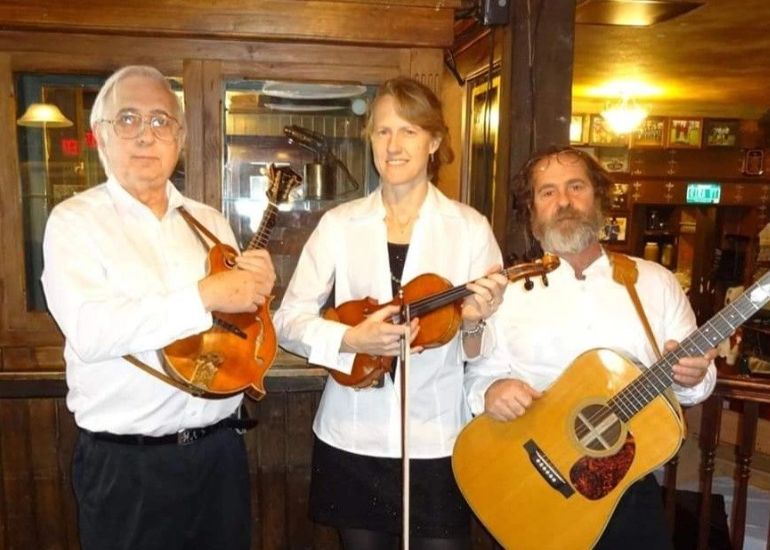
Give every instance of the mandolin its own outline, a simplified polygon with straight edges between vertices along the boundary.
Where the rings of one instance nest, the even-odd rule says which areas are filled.
[[[200,390],[210,396],[227,396],[243,391],[255,399],[261,398],[265,394],[263,378],[275,358],[277,347],[275,331],[269,313],[271,297],[255,312],[235,313],[212,312],[213,324],[209,330],[174,342],[163,349],[164,365],[167,374]],[[268,170],[267,206],[258,229],[245,249],[265,249],[275,223],[278,203],[287,200],[290,191],[301,183],[301,177],[287,167],[277,168],[271,164]],[[235,259],[238,255],[237,251],[226,244],[216,243],[210,249],[208,255],[208,273],[213,274],[236,268]]]
[[[464,285],[453,287],[447,280],[435,274],[421,274],[402,288],[402,295],[385,304],[380,304],[370,297],[346,302],[335,308],[324,310],[323,318],[354,326],[364,321],[367,316],[390,304],[400,305],[402,311],[389,320],[395,324],[400,324],[405,317],[405,308],[409,307],[409,316],[420,318],[420,330],[412,345],[432,348],[446,344],[454,337],[461,323],[461,300],[473,293]],[[351,373],[346,374],[334,369],[328,369],[331,376],[340,384],[360,388],[378,385],[384,373],[391,371],[395,358],[391,356],[377,356],[358,353],[355,357]],[[558,257],[546,254],[543,258],[533,262],[515,265],[501,271],[511,282],[538,276],[544,276],[560,265]]]
[[[474,512],[504,548],[536,549],[591,548],[602,534],[619,500],[629,486],[672,458],[683,441],[684,429],[678,402],[665,393],[673,382],[672,368],[681,357],[701,355],[728,336],[770,300],[770,275],[769,271],[742,295],[682,341],[679,348],[666,354],[649,369],[645,369],[633,358],[608,349],[594,349],[581,354],[532,406],[523,416],[509,422],[498,422],[484,413],[471,421],[457,437],[452,460],[454,474],[461,490]]]

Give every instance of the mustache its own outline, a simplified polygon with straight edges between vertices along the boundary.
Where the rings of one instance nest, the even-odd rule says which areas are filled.
[[[556,213],[554,217],[554,221],[573,220],[581,220],[586,218],[585,213],[579,211],[571,206],[568,205],[559,209]]]

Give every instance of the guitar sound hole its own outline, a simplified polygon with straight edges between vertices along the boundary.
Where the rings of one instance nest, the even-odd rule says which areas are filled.
[[[622,423],[609,407],[601,404],[593,404],[582,409],[574,419],[574,429],[576,437],[583,446],[592,451],[604,451],[611,448],[618,442],[622,432]]]

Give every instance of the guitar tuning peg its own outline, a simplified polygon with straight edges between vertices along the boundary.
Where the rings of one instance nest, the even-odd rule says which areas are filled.
[[[528,276],[525,280],[524,286],[525,290],[529,291],[533,289],[534,288],[534,284]]]
[[[549,283],[548,278],[546,274],[544,274],[540,277],[542,277],[542,282],[545,287],[549,287]]]

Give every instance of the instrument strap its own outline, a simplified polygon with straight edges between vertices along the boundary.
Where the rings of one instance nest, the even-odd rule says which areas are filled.
[[[154,377],[174,387],[197,397],[203,397],[210,398],[219,396],[212,395],[192,385],[181,382],[153,368],[132,355],[124,355],[123,359]]]
[[[209,243],[202,237],[204,236],[209,239],[209,241],[219,246],[222,242],[202,224],[187,211],[183,206],[179,206],[177,209],[180,214],[198,237],[207,250],[210,248]]]
[[[625,286],[633,303],[639,318],[641,321],[650,344],[658,360],[662,359],[662,355],[650,326],[647,318],[635,288],[635,284],[638,278],[638,270],[635,261],[625,255],[615,252],[607,252],[611,264],[613,268],[613,279],[617,282]]]
[[[178,389],[197,397],[215,398],[220,396],[208,393],[190,384],[185,383],[175,379],[153,368],[132,355],[124,355],[123,359],[154,377]],[[213,234],[187,211],[183,206],[179,206],[177,210],[207,250],[210,248],[210,244],[204,239],[204,236],[217,245],[222,244]]]

